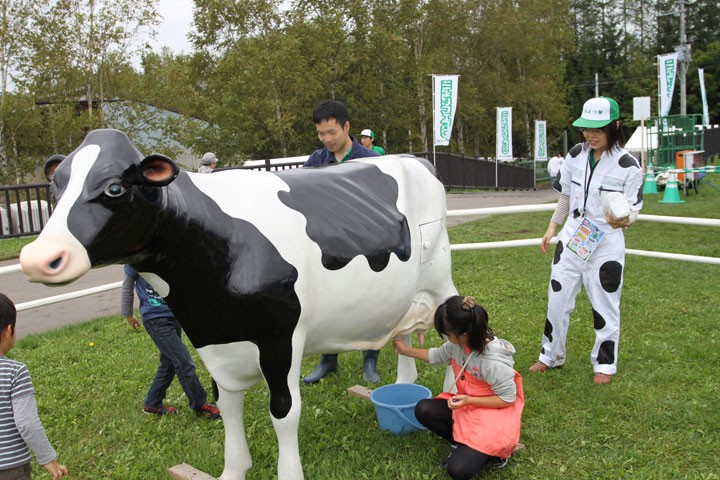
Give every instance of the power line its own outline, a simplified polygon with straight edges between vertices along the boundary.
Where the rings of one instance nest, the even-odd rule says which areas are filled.
[[[657,74],[652,74],[654,75],[649,75],[634,77],[615,79],[617,80],[609,80],[601,81],[597,82],[598,85],[609,85],[613,84],[646,79],[653,78],[657,78]],[[578,83],[569,85],[570,88],[577,89],[595,86],[596,84],[595,80],[585,83]],[[711,70],[720,67],[720,64],[711,64],[703,66],[699,65],[698,64],[697,68],[702,68],[706,70]]]

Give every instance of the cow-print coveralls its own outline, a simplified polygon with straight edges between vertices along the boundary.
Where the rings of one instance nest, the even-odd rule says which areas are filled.
[[[642,207],[642,193],[643,175],[638,161],[622,148],[616,147],[602,153],[600,160],[592,170],[589,164],[589,144],[577,144],[570,150],[552,186],[562,194],[569,196],[569,214],[563,228],[558,235],[548,290],[547,316],[539,361],[550,367],[558,367],[564,364],[566,357],[565,343],[570,318],[582,281],[592,306],[596,339],[591,354],[591,361],[594,372],[611,375],[616,374],[620,323],[620,304],[625,256],[625,243],[622,229],[615,229],[607,223],[602,207],[604,195],[614,191],[623,192],[631,211],[639,211]],[[605,232],[605,236],[588,260],[584,261],[566,246],[583,219],[587,218]]]

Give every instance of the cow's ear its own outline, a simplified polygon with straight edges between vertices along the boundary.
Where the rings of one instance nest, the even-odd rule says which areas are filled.
[[[165,186],[169,184],[178,176],[180,169],[170,158],[160,154],[151,154],[143,159],[140,164],[140,170],[144,184],[152,186]]]
[[[56,154],[49,157],[46,160],[44,164],[44,173],[48,181],[51,182],[53,178],[55,171],[60,164],[66,157],[60,154]]]

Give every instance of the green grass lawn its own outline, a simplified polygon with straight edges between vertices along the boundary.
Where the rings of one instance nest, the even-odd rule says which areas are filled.
[[[526,370],[537,358],[543,328],[551,255],[542,255],[536,247],[453,253],[454,278],[460,293],[474,295],[487,308],[495,333],[511,341],[517,349],[516,368],[523,374],[526,398],[521,441],[528,446],[505,469],[488,471],[481,478],[500,479],[719,479],[720,465],[720,382],[717,369],[720,364],[720,266],[627,256],[618,374],[610,386],[593,386],[589,355],[594,336],[590,306],[584,293],[579,295],[568,338],[568,362],[561,370],[531,375]],[[20,340],[9,355],[28,364],[36,386],[40,413],[50,438],[74,479],[167,479],[166,468],[184,461],[217,476],[223,467],[223,424],[198,418],[190,412],[180,387],[174,382],[167,403],[179,408],[179,415],[163,419],[141,414],[140,406],[158,361],[158,352],[145,332],[132,331],[120,317],[109,317]],[[362,382],[361,352],[340,355],[340,371],[312,387],[302,387],[303,410],[300,428],[300,448],[306,479],[423,480],[449,478],[435,465],[448,451],[443,442],[426,431],[398,437],[379,430],[372,404],[346,394],[346,388]],[[626,231],[628,248],[720,257],[719,229],[640,222]],[[276,479],[277,444],[267,408],[268,394],[264,385],[251,389],[246,400],[246,428],[254,464],[247,479]],[[450,229],[452,244],[542,236],[551,213],[494,216]],[[681,205],[661,205],[662,194],[647,197],[643,214],[720,218],[720,192],[711,182],[720,183],[718,175],[711,177]],[[441,389],[443,369],[422,364],[418,382],[437,392]],[[384,383],[395,380],[395,355],[387,345],[381,353],[379,367]],[[305,359],[302,375],[314,369],[317,356]],[[209,387],[209,377],[198,359],[197,363],[204,384]],[[428,336],[429,345],[441,344],[433,331]],[[34,467],[35,478],[48,478],[38,466]]]
[[[20,251],[25,245],[33,241],[36,237],[34,234],[33,236],[19,237],[0,239],[0,261],[6,260],[17,259]]]

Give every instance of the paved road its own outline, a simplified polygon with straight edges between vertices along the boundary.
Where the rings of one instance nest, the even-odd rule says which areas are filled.
[[[34,333],[39,333],[69,324],[85,322],[99,317],[118,314],[119,306],[119,290],[116,289],[94,295],[18,312],[18,322],[17,326],[18,338]],[[27,282],[21,272],[0,276],[0,291],[6,294],[16,303],[20,303],[92,287],[121,281],[123,277],[122,266],[114,265],[105,268],[92,270],[86,275],[72,284],[60,287],[48,287]],[[550,190],[503,191],[462,194],[448,194],[447,199],[447,209],[452,210],[520,205],[539,204],[557,200],[557,193]],[[449,227],[478,217],[452,217],[447,219]],[[16,260],[0,262],[0,266],[17,264]]]

